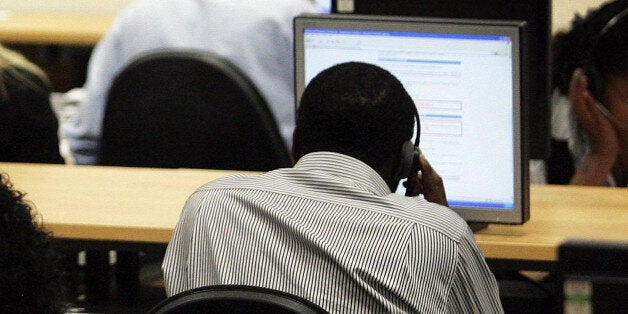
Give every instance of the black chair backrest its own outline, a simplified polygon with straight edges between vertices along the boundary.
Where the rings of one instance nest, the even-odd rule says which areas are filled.
[[[170,297],[158,304],[148,312],[152,314],[205,313],[275,313],[279,314],[298,313],[328,313],[323,309],[313,303],[300,297],[287,293],[267,288],[239,285],[215,285],[202,287],[180,293]]]
[[[103,124],[100,164],[104,165],[184,168],[228,169],[262,171],[291,166],[291,158],[283,142],[274,119],[266,103],[253,84],[235,67],[226,60],[208,52],[192,50],[173,50],[151,51],[130,63],[114,80],[108,96]]]

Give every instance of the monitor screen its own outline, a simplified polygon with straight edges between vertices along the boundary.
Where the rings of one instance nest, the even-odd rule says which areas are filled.
[[[416,104],[421,122],[420,148],[444,180],[449,206],[470,222],[501,223],[522,223],[527,220],[528,206],[527,156],[522,144],[525,135],[521,131],[521,38],[525,23],[507,22],[488,22],[438,19],[381,17],[350,15],[300,16],[295,19],[295,81],[297,105],[307,83],[322,70],[342,62],[357,61],[375,64],[388,70],[400,80]],[[401,184],[398,193],[404,193]]]
[[[532,100],[527,107],[523,108],[524,122],[524,128],[528,128],[528,142],[530,158],[539,159],[544,159],[549,156],[550,148],[550,119],[549,110],[551,94],[549,56],[551,29],[551,0],[388,0],[384,1],[362,0],[332,0],[332,13],[351,13],[365,15],[384,15],[447,18],[509,20],[526,21],[528,30],[527,34],[526,55],[529,64],[533,65],[528,71],[527,92]]]

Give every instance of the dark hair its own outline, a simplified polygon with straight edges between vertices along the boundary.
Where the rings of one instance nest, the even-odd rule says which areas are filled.
[[[319,73],[307,86],[300,101],[297,116],[295,134],[296,143],[295,160],[310,152],[327,151],[341,153],[359,159],[378,171],[386,167],[391,161],[400,156],[403,142],[411,139],[414,126],[414,103],[399,80],[387,71],[377,66],[364,63],[350,62],[334,66]]]
[[[32,208],[23,200],[24,194],[15,190],[6,175],[0,173],[0,313],[57,313],[61,311],[59,300],[61,295],[60,272],[57,264],[58,258],[52,247],[52,236],[40,226],[32,212]]]
[[[571,28],[567,31],[556,34],[553,39],[552,46],[552,87],[559,89],[561,93],[567,94],[572,74],[576,68],[595,68],[603,80],[608,80],[609,76],[628,76],[628,25],[628,17],[624,16],[614,25],[603,32],[602,31],[609,21],[628,7],[628,0],[618,0],[609,2],[594,10],[590,10],[584,18],[577,16],[573,20]]]

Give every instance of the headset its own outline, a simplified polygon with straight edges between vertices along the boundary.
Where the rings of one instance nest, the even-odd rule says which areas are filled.
[[[598,44],[609,31],[611,29],[620,21],[628,15],[628,7],[611,18],[599,32],[597,38],[594,40],[591,52],[583,65],[584,71],[588,78],[589,89],[595,98],[600,101],[605,92],[605,84],[604,77],[596,65],[595,58],[595,52],[599,50]]]
[[[399,173],[402,179],[406,179],[422,170],[419,158],[421,152],[419,148],[420,136],[420,121],[418,111],[413,105],[416,125],[416,135],[414,143],[407,141],[402,148],[401,161]],[[407,180],[405,195],[410,197],[415,187],[415,180]]]

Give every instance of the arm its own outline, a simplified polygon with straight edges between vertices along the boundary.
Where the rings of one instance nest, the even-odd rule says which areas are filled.
[[[63,135],[67,140],[74,159],[80,164],[97,164],[100,150],[100,139],[102,131],[102,125],[104,117],[106,97],[113,80],[126,60],[122,57],[123,49],[119,43],[120,37],[121,20],[117,19],[112,27],[96,46],[90,58],[86,82],[82,90],[73,90],[67,93],[69,99],[78,100],[77,111],[71,122],[63,123],[62,128]]]
[[[208,200],[209,196],[201,190],[197,190],[188,199],[183,209],[167,248],[162,265],[165,292],[169,296],[198,287],[214,284],[221,282],[217,276],[215,260],[213,256],[216,249],[213,244],[216,235],[211,233],[212,228],[208,225],[208,221],[215,221],[212,211],[207,209],[208,203],[215,202],[217,199]]]
[[[590,139],[590,152],[576,167],[575,172],[569,184],[578,185],[604,185],[607,176],[611,170],[617,158],[619,151],[619,141],[616,132],[611,123],[597,106],[597,102],[588,89],[588,84],[587,77],[581,69],[576,69],[573,74],[570,84],[568,95],[579,124]]]
[[[476,244],[470,231],[468,231],[462,238],[458,246],[458,262],[456,267],[448,301],[448,308],[450,313],[504,313],[499,296],[499,291],[496,280],[486,264],[485,260]]]
[[[190,196],[185,204],[180,217],[176,225],[166,250],[162,265],[163,276],[164,280],[164,286],[167,296],[171,296],[190,289],[188,265],[190,265],[190,256],[197,214],[198,209],[203,200],[200,193],[196,192]]]

